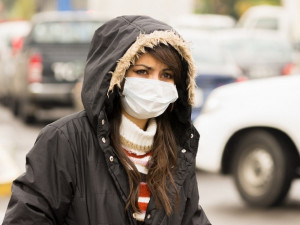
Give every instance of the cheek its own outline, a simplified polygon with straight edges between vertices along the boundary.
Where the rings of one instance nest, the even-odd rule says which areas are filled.
[[[136,77],[136,75],[133,71],[129,69],[129,70],[126,71],[125,76],[126,77]]]

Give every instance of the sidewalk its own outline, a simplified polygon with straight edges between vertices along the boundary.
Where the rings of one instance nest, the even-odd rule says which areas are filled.
[[[10,148],[6,145],[1,145],[1,142],[0,145],[0,196],[9,196],[11,193],[11,183],[14,179],[20,175],[20,170],[16,163],[12,157],[9,152]]]
[[[2,224],[7,206],[11,193],[11,186],[12,182],[16,177],[20,175],[20,170],[15,161],[11,156],[10,154],[11,148],[10,150],[10,145],[2,140],[0,144],[0,220],[1,224]]]

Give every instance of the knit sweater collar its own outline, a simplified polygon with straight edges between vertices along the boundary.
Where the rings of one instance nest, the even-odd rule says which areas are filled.
[[[154,139],[155,133],[156,135],[157,125],[156,121],[154,118],[149,120],[148,125],[146,130],[141,129],[124,115],[122,113],[122,119],[120,127],[120,131],[121,141],[122,147],[126,149],[128,151],[133,153],[137,155],[143,155],[151,151],[153,145]]]

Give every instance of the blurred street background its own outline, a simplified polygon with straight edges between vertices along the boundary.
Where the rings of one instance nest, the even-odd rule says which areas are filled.
[[[82,110],[80,95],[84,67],[90,41],[95,30],[109,19],[120,15],[137,14],[149,15],[172,25],[190,44],[197,68],[195,102],[192,112],[192,120],[197,127],[198,121],[203,121],[209,111],[205,105],[208,98],[214,90],[224,86],[245,84],[249,82],[266,80],[271,84],[273,79],[300,76],[300,0],[125,0],[0,0],[0,222],[2,222],[10,195],[11,181],[25,171],[25,156],[32,147],[38,134],[44,126],[61,117]],[[244,181],[238,176],[245,177],[251,172],[240,175],[232,170],[243,170],[236,162],[230,161],[228,155],[221,160],[224,165],[214,164],[215,160],[199,154],[199,158],[204,157],[197,164],[197,174],[201,205],[214,225],[253,225],[291,225],[300,224],[300,180],[295,178],[300,178],[300,135],[291,135],[300,131],[299,123],[287,122],[282,131],[278,124],[274,133],[275,123],[284,118],[284,114],[273,123],[265,120],[271,116],[266,112],[261,115],[255,114],[257,118],[256,126],[262,129],[267,123],[270,134],[276,133],[278,139],[284,132],[288,137],[290,132],[289,144],[281,144],[289,147],[278,150],[284,155],[287,151],[293,155],[293,159],[283,156],[286,168],[296,171],[286,182],[291,185],[282,190],[286,195],[279,204],[272,204],[272,200],[267,193],[272,189],[272,185],[264,189],[266,193],[258,201],[255,196],[245,197],[248,189],[241,184],[238,190],[236,184]],[[285,95],[288,101],[297,100],[285,108],[285,100],[275,103],[278,111],[287,112],[299,112],[300,104],[300,96],[295,96],[288,87],[277,87],[276,92],[270,99],[277,99],[276,94]],[[253,164],[257,180],[263,176],[265,165],[271,161],[275,168],[278,162],[266,147],[271,159],[267,161],[258,157]],[[277,182],[276,168],[266,174]],[[252,107],[257,111],[264,112],[265,108],[259,108],[254,100]],[[252,90],[250,95],[260,99],[259,94]],[[228,164],[228,171],[221,167]],[[223,121],[230,117],[224,114]],[[242,120],[243,125],[251,122]],[[266,84],[265,93],[270,89]],[[296,85],[300,88],[299,78]],[[242,114],[248,113],[241,111],[236,112]],[[215,140],[220,140],[216,133]],[[237,92],[235,97],[242,96]],[[223,153],[210,154],[216,156]],[[205,132],[200,141],[206,136]]]

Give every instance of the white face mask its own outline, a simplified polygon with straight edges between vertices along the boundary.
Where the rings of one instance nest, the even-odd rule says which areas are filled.
[[[122,106],[127,113],[132,116],[139,119],[147,119],[159,116],[166,110],[170,103],[172,103],[176,101],[178,97],[176,86],[174,84],[162,81],[150,79],[133,77],[126,77],[124,87],[121,98],[121,102]]]

